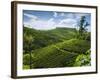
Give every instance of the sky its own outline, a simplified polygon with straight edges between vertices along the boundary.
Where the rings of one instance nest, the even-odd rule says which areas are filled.
[[[27,10],[23,10],[23,25],[26,27],[35,28],[33,29],[42,30],[48,30],[55,29],[57,27],[61,27],[72,28],[76,28],[78,23],[80,20],[81,16],[85,16],[86,18],[86,22],[88,22],[90,24],[87,28],[89,32],[91,28],[91,14],[89,13],[79,13],[67,12],[63,12],[49,11],[41,11]]]

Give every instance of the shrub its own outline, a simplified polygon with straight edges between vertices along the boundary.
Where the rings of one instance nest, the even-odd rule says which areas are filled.
[[[81,54],[77,56],[74,66],[90,66],[91,65],[91,61],[90,50],[88,50],[85,54]]]

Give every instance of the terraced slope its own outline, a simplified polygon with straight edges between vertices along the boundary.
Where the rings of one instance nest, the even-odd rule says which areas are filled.
[[[30,28],[24,27],[24,31],[23,29],[24,33],[24,37],[23,38],[24,42],[23,45],[25,53],[27,53],[29,50],[30,49],[34,50],[37,49],[45,47],[49,45],[64,41],[64,40],[68,40],[74,38],[75,36],[75,29],[67,28],[58,28],[51,30],[46,30],[48,31],[44,30],[36,30],[32,28]],[[32,41],[29,40],[31,36],[32,40]],[[31,47],[30,44],[29,43],[31,43]]]
[[[62,67],[70,67],[74,66],[75,60],[78,55],[83,54],[89,49],[90,49],[90,42],[89,42],[85,40],[72,39],[68,40],[64,40],[63,42],[61,42],[55,44],[49,45],[45,47],[38,49],[34,50],[32,53],[32,67],[35,68],[47,68]],[[24,58],[26,58],[26,56],[29,60],[29,54],[25,54],[27,55],[24,55]],[[24,60],[24,64],[27,65],[29,65],[28,61],[27,64],[26,63]]]

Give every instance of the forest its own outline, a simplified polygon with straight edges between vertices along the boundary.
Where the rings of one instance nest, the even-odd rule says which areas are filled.
[[[73,67],[90,66],[91,64],[91,49],[90,51],[91,45],[91,32],[87,31],[88,24],[85,19],[85,16],[82,16],[78,25],[78,29],[74,28],[58,27],[54,28],[56,29],[46,30],[37,30],[33,28],[30,28],[26,26],[23,26],[23,69],[45,68],[49,68],[66,67]]]

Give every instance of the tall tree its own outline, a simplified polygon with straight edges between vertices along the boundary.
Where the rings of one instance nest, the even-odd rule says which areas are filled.
[[[86,16],[81,16],[80,20],[78,24],[79,30],[78,29],[79,37],[80,38],[84,38],[85,37],[84,34],[87,33],[87,26],[89,26],[89,24],[86,20]]]
[[[30,52],[28,52],[30,56],[30,62],[29,60],[30,65],[30,69],[32,69],[32,54],[31,56],[32,52],[32,46],[31,48],[32,44],[33,40],[34,41],[33,37],[30,35],[24,34],[24,40],[26,43],[27,44],[23,44],[27,46],[26,49]]]

